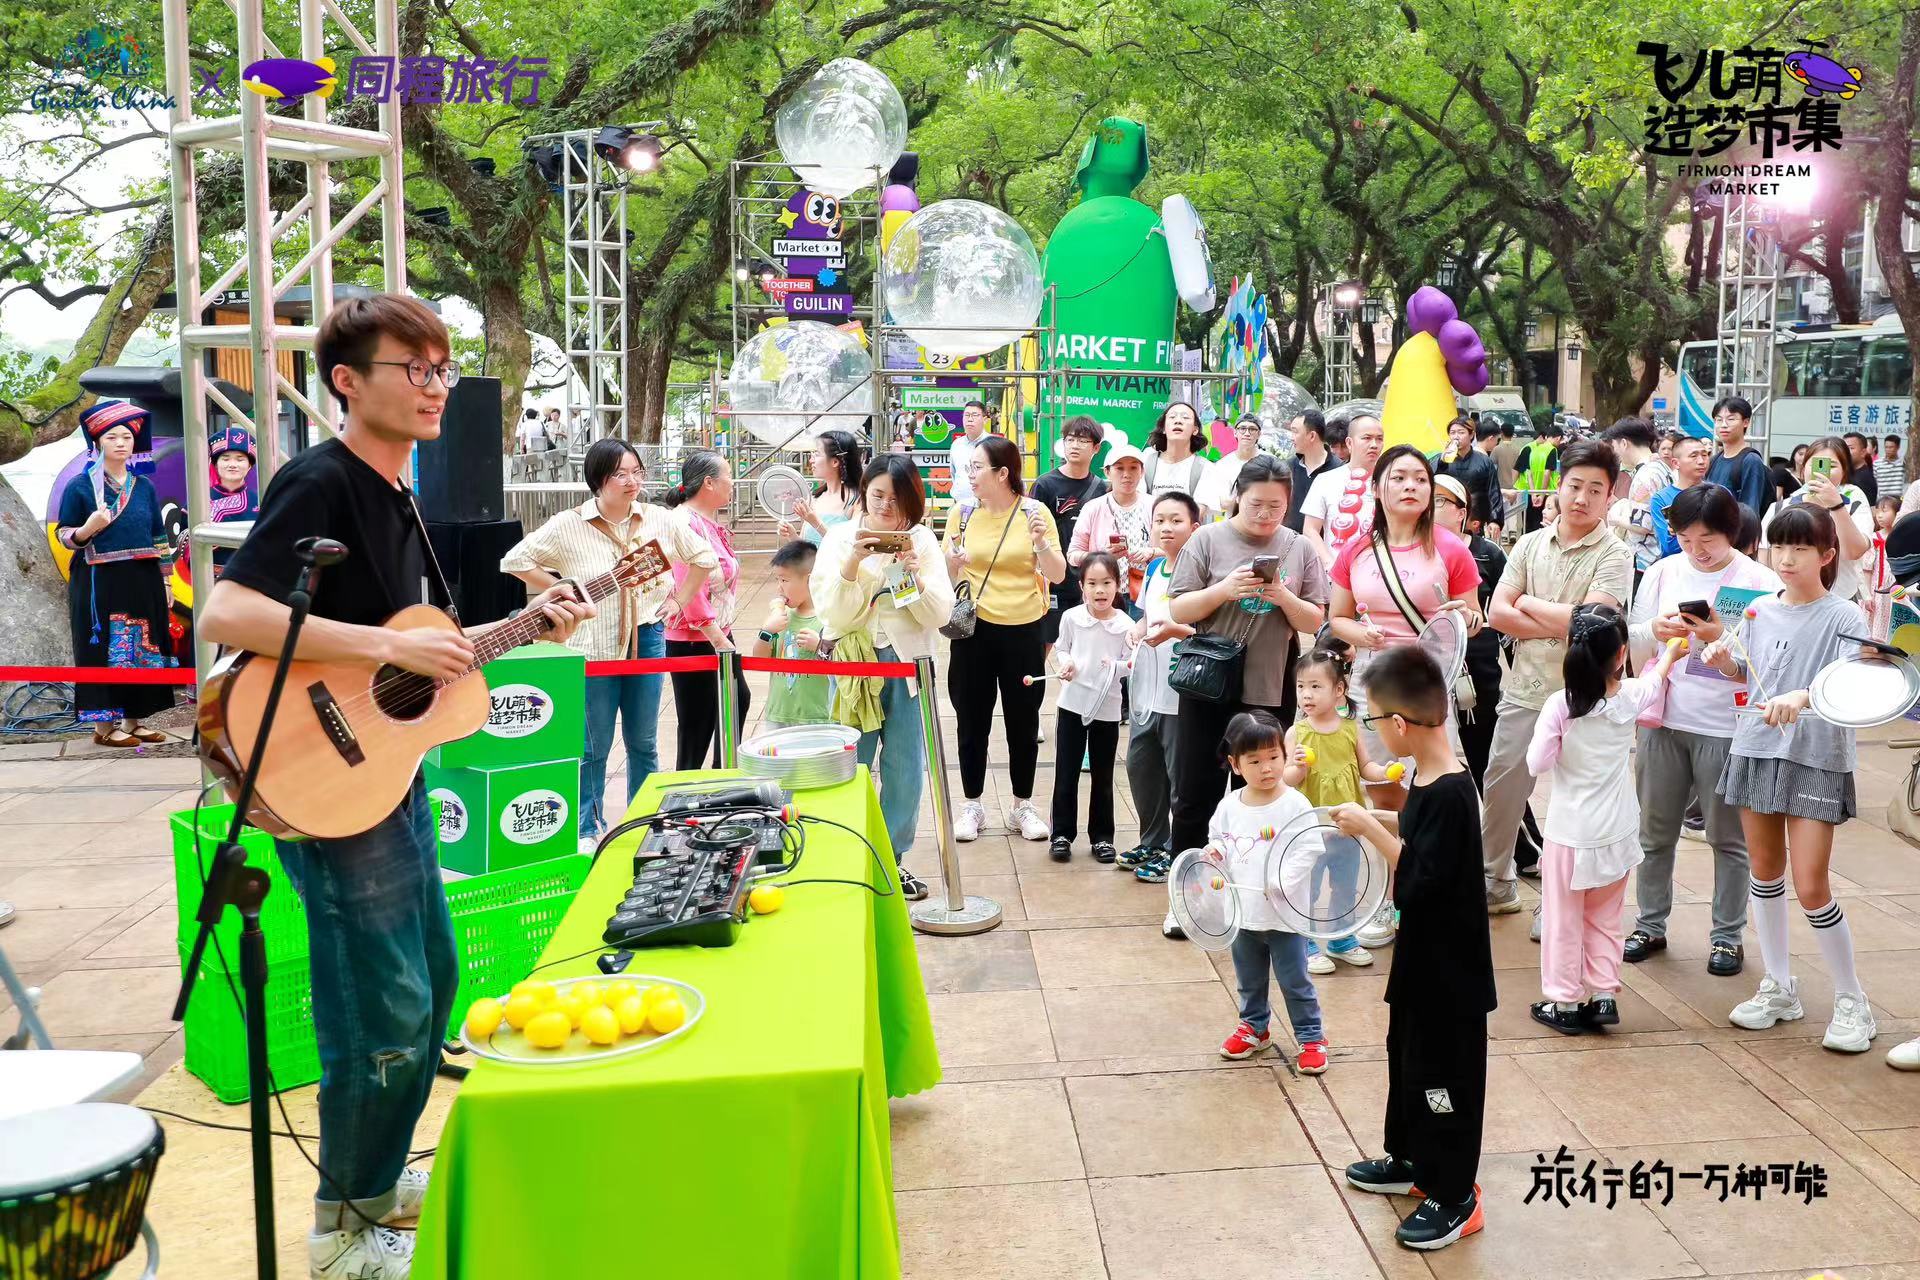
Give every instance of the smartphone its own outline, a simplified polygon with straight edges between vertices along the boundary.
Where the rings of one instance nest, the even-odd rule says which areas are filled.
[[[1254,557],[1250,564],[1252,571],[1264,582],[1271,583],[1275,581],[1280,563],[1280,557],[1271,555],[1264,555]]]
[[[865,530],[861,536],[879,552],[890,553],[898,553],[908,549],[911,544],[911,536],[909,531],[887,531]]]
[[[1830,480],[1838,469],[1838,465],[1835,459],[1825,456],[1816,456],[1808,461],[1810,475],[1817,475]]]
[[[1702,599],[1679,603],[1678,611],[1682,614],[1693,618],[1698,621],[1704,622],[1712,618],[1712,609],[1708,601]]]

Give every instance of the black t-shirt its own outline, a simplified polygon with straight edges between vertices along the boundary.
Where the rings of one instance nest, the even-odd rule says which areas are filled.
[[[1848,477],[1847,483],[1861,489],[1870,505],[1878,501],[1878,484],[1873,467],[1873,463],[1869,463],[1852,471]]]
[[[1303,507],[1313,480],[1318,476],[1343,465],[1339,459],[1330,449],[1322,464],[1310,472],[1297,455],[1293,461],[1291,474],[1292,482],[1289,509],[1284,524],[1296,533],[1303,532]]]
[[[1391,1004],[1418,1004],[1427,1009],[1451,1009],[1467,1013],[1489,1013],[1497,1007],[1483,876],[1480,801],[1470,773],[1462,769],[1412,787],[1400,820],[1403,842],[1392,891],[1400,919],[1385,999]]]
[[[1471,517],[1479,521],[1504,524],[1505,511],[1498,478],[1498,467],[1492,458],[1475,450],[1470,450],[1450,463],[1441,463],[1436,468],[1436,474],[1449,475],[1460,481],[1468,493]]]
[[[1063,553],[1071,540],[1075,525],[1086,504],[1108,491],[1105,481],[1091,472],[1084,478],[1076,480],[1057,468],[1042,475],[1033,482],[1030,494],[1054,515],[1061,549]],[[1080,598],[1077,575],[1070,570],[1065,580],[1053,589],[1064,601],[1077,602]]]
[[[397,487],[336,439],[328,439],[301,452],[277,471],[262,498],[256,526],[225,568],[221,576],[283,603],[293,589],[302,566],[294,551],[295,542],[310,535],[336,539],[350,552],[342,562],[320,570],[312,615],[358,625],[377,625],[402,608],[425,601],[446,603],[437,585],[428,591],[422,580],[430,572],[408,490]]]

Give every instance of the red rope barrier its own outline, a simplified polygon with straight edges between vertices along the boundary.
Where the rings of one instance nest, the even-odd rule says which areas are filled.
[[[192,667],[172,668],[87,668],[65,667],[0,666],[0,682],[39,682],[87,684],[172,685],[194,685],[196,677]]]
[[[913,663],[891,662],[843,662],[820,660],[763,658],[744,656],[739,661],[744,670],[803,675],[871,676],[884,677],[912,677],[917,673]]]
[[[585,664],[587,676],[641,675],[680,672],[715,673],[719,666],[719,658],[713,655],[690,655],[681,657],[646,659],[589,661]]]

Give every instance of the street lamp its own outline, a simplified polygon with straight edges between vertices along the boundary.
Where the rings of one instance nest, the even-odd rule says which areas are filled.
[[[1539,338],[1539,324],[1537,319],[1529,318],[1525,322],[1524,333],[1526,341],[1530,344]]]
[[[1460,265],[1458,259],[1451,253],[1442,256],[1436,269],[1436,283],[1443,292],[1451,293],[1459,281],[1460,275]]]
[[[1580,357],[1582,348],[1578,340],[1569,340],[1565,349],[1568,362],[1577,362]]]

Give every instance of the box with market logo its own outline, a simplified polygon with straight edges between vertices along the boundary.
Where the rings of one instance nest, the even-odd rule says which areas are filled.
[[[574,854],[577,850],[578,760],[561,760],[487,768],[450,768],[428,762],[424,779],[430,798],[438,802],[440,862],[443,868],[473,876]]]
[[[487,724],[477,733],[435,749],[428,760],[444,767],[489,768],[581,757],[584,741],[584,655],[558,644],[542,643],[516,648],[487,664],[482,671],[490,690],[491,707]]]

